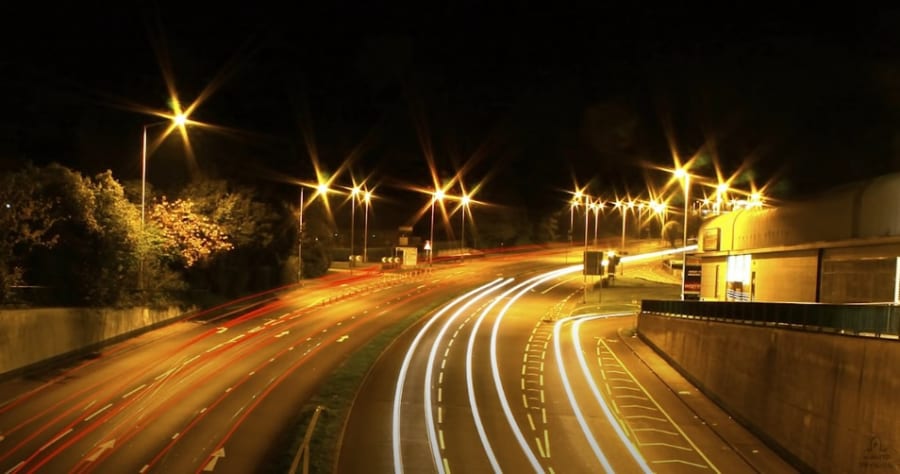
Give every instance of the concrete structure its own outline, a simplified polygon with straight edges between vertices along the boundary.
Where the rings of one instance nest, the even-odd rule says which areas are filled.
[[[702,268],[701,299],[710,300],[822,302],[834,303],[898,302],[898,274],[900,251],[900,172],[848,185],[833,190],[815,199],[799,202],[781,204],[772,208],[745,209],[715,217],[704,223],[699,232],[698,253]]]
[[[14,374],[34,364],[45,363],[59,358],[92,351],[110,343],[130,337],[184,317],[185,311],[178,308],[151,310],[144,308],[116,309],[68,308],[33,308],[18,310],[0,310],[0,376]]]
[[[900,471],[900,405],[897,401],[900,385],[900,344],[896,340],[833,335],[769,327],[684,318],[644,313],[637,318],[640,337],[652,346],[698,388],[775,449],[802,472],[839,473],[886,473]]]

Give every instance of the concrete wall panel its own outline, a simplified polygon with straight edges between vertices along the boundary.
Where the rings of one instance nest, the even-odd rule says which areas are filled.
[[[118,337],[136,333],[177,318],[184,314],[181,309],[151,310],[140,308],[118,310],[112,309],[66,308],[38,308],[23,310],[0,310],[0,375],[8,373],[53,358],[87,349]]]
[[[896,472],[900,467],[900,406],[897,399],[900,388],[900,342],[889,340],[842,336],[642,314],[638,320],[638,331],[643,338],[665,356],[703,391],[802,469],[824,473],[867,472]]]

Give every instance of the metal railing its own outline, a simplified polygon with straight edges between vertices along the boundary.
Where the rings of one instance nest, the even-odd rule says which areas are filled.
[[[742,302],[686,301],[676,300],[643,300],[641,306],[642,313],[744,324],[774,326],[801,330],[874,337],[898,338],[900,334],[900,306],[891,304],[832,304],[810,303]]]

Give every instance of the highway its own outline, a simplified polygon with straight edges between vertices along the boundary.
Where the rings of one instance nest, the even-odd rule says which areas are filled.
[[[296,425],[297,414],[333,370],[375,336],[417,314],[428,313],[398,337],[373,366],[354,402],[338,451],[336,472],[792,472],[780,459],[731,420],[633,335],[634,315],[641,298],[678,297],[676,284],[655,282],[657,263],[629,263],[627,273],[606,289],[582,276],[574,258],[549,251],[466,260],[404,275],[359,271],[308,282],[305,286],[232,302],[103,349],[92,356],[48,370],[0,382],[0,472],[228,472],[272,472],[275,461],[284,457],[284,439]]]
[[[378,362],[357,397],[346,428],[336,469],[340,473],[387,472],[730,472],[796,472],[676,373],[634,334],[635,316],[641,298],[678,298],[680,291],[675,279],[662,283],[647,280],[658,262],[630,262],[626,276],[617,278],[612,287],[598,286],[577,267],[561,265],[550,270],[498,278],[472,290],[438,309],[402,338]]]
[[[360,271],[308,284],[303,288],[232,303],[105,348],[94,356],[51,370],[0,382],[0,472],[265,472],[274,458],[285,455],[277,441],[291,425],[294,416],[330,372],[375,335],[425,307],[450,298],[491,277],[487,275],[553,264],[536,262],[532,255],[495,258],[488,261],[444,265],[432,272],[396,275]]]

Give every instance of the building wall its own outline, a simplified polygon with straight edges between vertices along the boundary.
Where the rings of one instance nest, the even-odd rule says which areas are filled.
[[[731,283],[725,278],[726,291],[734,298],[741,300],[845,303],[894,302],[897,271],[896,259],[900,254],[900,172],[839,187],[814,199],[783,203],[771,208],[746,209],[717,216],[705,222],[698,233],[700,245],[697,255],[701,261],[702,272],[701,299],[726,299],[717,280],[731,273],[743,273],[746,268],[739,260],[729,269],[728,256],[752,255],[751,274]]]
[[[725,280],[726,270],[726,257],[721,256],[717,257],[711,257],[701,261],[701,299],[711,301],[724,301],[726,292]]]
[[[818,252],[814,250],[779,252],[752,255],[752,267],[755,274],[753,294],[753,300],[763,302],[816,302],[816,295],[818,267]]]

